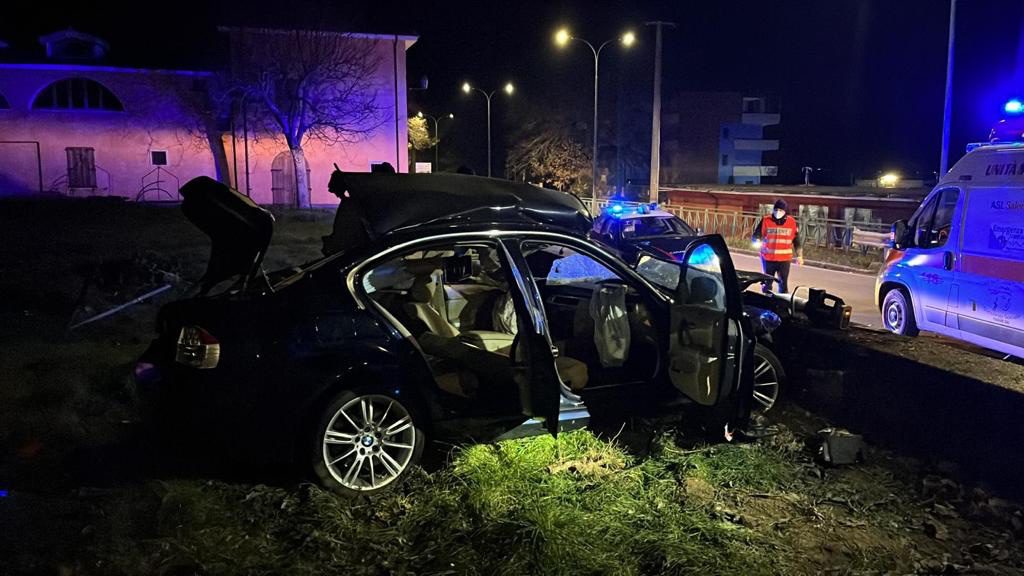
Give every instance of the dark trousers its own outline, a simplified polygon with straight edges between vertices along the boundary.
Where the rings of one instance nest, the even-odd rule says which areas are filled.
[[[769,261],[762,258],[763,269],[765,274],[778,278],[778,293],[788,293],[788,279],[791,263],[789,260],[783,261]],[[771,286],[766,284],[764,287],[765,291],[770,290]]]

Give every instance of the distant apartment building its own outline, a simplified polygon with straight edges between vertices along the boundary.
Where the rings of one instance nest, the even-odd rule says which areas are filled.
[[[750,96],[737,92],[686,92],[677,94],[669,98],[662,111],[661,186],[671,186],[687,184],[760,184],[769,182],[778,175],[777,155],[779,140],[766,134],[766,128],[778,125],[781,118],[777,102],[771,97],[759,95]]]

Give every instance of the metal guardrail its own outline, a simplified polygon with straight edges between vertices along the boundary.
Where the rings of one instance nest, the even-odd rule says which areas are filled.
[[[799,220],[801,237],[804,244],[845,251],[855,247],[863,251],[874,250],[883,251],[887,246],[883,242],[888,239],[890,226],[880,222],[853,221],[818,218],[801,218]],[[668,203],[659,205],[659,209],[674,214],[686,222],[692,227],[708,234],[719,234],[726,238],[747,240],[752,236],[754,228],[760,221],[763,215],[755,213],[704,208],[693,208]],[[609,202],[603,201],[599,205],[606,206]],[[622,203],[628,205],[636,205],[636,203]]]
[[[890,233],[868,231],[855,227],[852,236],[852,244],[856,246],[872,248],[885,249],[889,247]]]

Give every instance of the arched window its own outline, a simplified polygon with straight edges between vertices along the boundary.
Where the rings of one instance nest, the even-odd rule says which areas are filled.
[[[9,109],[10,107],[9,103],[3,95],[4,94],[0,94],[0,109]]]
[[[81,109],[119,111],[123,111],[123,106],[119,99],[107,88],[94,80],[79,77],[60,80],[53,83],[42,90],[36,97],[32,105],[32,109]]]

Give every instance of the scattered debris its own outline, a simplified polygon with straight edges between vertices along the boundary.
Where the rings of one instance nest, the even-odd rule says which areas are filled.
[[[75,329],[118,313],[134,305],[142,302],[150,298],[168,290],[172,287],[169,283],[150,291],[125,303],[81,321],[74,323],[67,328],[69,332]]]
[[[824,462],[833,465],[841,465],[852,464],[864,461],[864,445],[862,436],[850,432],[842,429],[828,428],[818,431],[822,439],[820,456]]]

